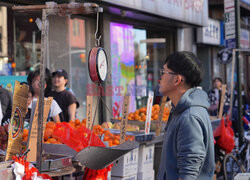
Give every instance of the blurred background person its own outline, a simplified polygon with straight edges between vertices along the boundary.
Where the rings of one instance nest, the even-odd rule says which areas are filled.
[[[220,105],[221,94],[222,84],[222,79],[219,77],[215,77],[213,81],[213,89],[212,89],[208,92],[208,96],[210,104],[208,111],[209,112],[210,116],[217,116],[218,114],[219,109]],[[223,114],[227,113],[228,110],[230,105],[230,97],[227,91],[226,89],[226,91],[224,101],[224,103]]]
[[[12,93],[4,88],[2,87],[4,86],[0,85],[0,97],[1,107],[2,115],[2,119],[0,119],[0,125],[4,125],[9,123],[12,111],[12,95],[13,97]]]
[[[38,98],[39,100],[40,88],[40,72],[41,71],[37,70],[33,72],[32,72],[28,75],[27,80],[31,85],[34,91],[34,94],[33,101],[37,101]],[[55,100],[53,99],[50,110],[48,117],[48,118],[52,117],[53,121],[56,122],[60,122],[60,118],[59,114],[63,111],[61,109]],[[45,95],[43,96],[47,97],[50,96],[51,86],[51,78],[50,73],[48,69],[46,69],[45,80]],[[30,105],[31,107],[31,104]]]
[[[76,98],[71,92],[66,89],[66,86],[68,82],[68,76],[67,72],[63,69],[60,69],[52,73],[52,82],[54,91],[52,91],[51,95],[57,102],[62,110],[62,112],[60,115],[61,122],[62,121],[68,122],[71,121],[75,121],[76,117],[76,110],[79,106],[79,103]]]

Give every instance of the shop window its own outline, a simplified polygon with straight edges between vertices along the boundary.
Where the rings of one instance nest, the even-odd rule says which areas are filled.
[[[14,44],[15,48],[15,59],[16,67],[15,69],[16,75],[27,75],[29,72],[39,68],[40,55],[41,51],[41,32],[38,28],[34,20],[34,19],[39,18],[41,19],[40,14],[35,14],[29,13],[28,15],[24,13],[16,13],[15,15],[14,13],[15,20],[15,24],[14,28],[16,33],[14,37],[16,38],[14,42],[17,42]]]
[[[121,113],[121,109],[123,102],[123,97],[126,91],[131,91],[130,101],[129,112],[135,111],[136,107],[135,96],[134,92],[135,80],[135,74],[134,47],[133,30],[133,26],[124,24],[114,23],[110,23],[110,33],[111,53],[111,57],[112,79],[112,83],[114,94],[112,97],[112,105],[116,108],[120,108],[116,111]],[[120,116],[120,114],[114,114],[114,116]]]

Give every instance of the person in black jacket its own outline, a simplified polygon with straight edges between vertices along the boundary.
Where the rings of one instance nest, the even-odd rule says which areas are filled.
[[[60,113],[60,117],[61,121],[69,122],[70,121],[75,121],[76,117],[76,110],[79,106],[79,103],[76,98],[71,92],[66,89],[66,86],[68,82],[68,76],[67,72],[63,69],[60,69],[52,73],[52,82],[54,90],[54,91],[51,92],[51,95],[55,100],[58,104],[62,110],[62,113]]]

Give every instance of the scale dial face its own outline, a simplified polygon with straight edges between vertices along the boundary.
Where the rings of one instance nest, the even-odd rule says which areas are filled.
[[[107,58],[105,53],[103,49],[99,49],[97,57],[97,71],[99,75],[100,80],[103,81],[106,79],[107,72],[108,68]]]
[[[89,69],[89,73],[91,80],[95,83],[101,83],[105,81],[107,74],[108,68],[108,64],[107,57],[105,52],[102,48],[98,47],[93,47],[95,48],[92,48],[89,54],[88,65]]]

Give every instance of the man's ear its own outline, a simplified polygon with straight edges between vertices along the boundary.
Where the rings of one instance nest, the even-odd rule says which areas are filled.
[[[183,78],[179,75],[176,76],[175,84],[178,85],[181,83],[182,79]]]

